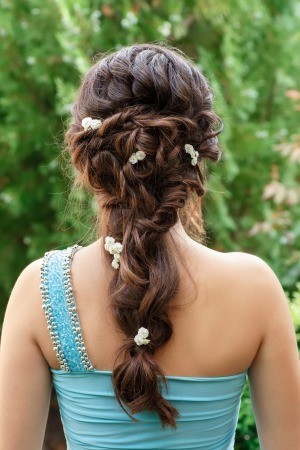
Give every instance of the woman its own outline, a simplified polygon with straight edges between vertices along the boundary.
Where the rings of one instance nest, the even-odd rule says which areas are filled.
[[[253,255],[239,252],[223,253],[211,249],[189,237],[182,225],[180,211],[185,211],[189,199],[204,196],[204,157],[217,162],[222,154],[216,139],[222,128],[220,118],[212,111],[212,95],[206,79],[194,64],[176,50],[157,45],[143,44],[124,48],[101,59],[92,66],[83,79],[72,111],[73,121],[66,133],[66,142],[76,174],[76,181],[86,186],[93,193],[98,204],[102,230],[98,240],[83,248],[75,245],[67,249],[52,251],[28,266],[17,280],[6,310],[1,347],[0,450],[39,450],[42,446],[48,412],[52,379],[57,392],[68,449],[196,449],[233,450],[241,393],[248,375],[261,448],[265,450],[295,450],[300,448],[300,369],[295,335],[286,297],[276,275],[264,261]]]

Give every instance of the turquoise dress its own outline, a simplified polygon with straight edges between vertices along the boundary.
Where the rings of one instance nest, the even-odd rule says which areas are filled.
[[[156,412],[144,411],[133,415],[139,422],[132,421],[117,402],[111,382],[111,371],[95,369],[90,360],[84,343],[71,282],[71,266],[73,254],[81,248],[76,245],[67,249],[48,252],[44,256],[41,271],[41,285],[42,303],[55,352],[60,363],[60,370],[50,368],[57,397],[68,450],[113,450],[117,449],[128,450],[233,450],[241,396],[248,371],[229,376],[204,377],[167,376],[168,384],[168,393],[162,383],[162,393],[180,412],[176,430],[169,427],[162,429],[160,420]]]

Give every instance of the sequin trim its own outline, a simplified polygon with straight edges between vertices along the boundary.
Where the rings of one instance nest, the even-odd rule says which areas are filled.
[[[86,348],[83,339],[80,322],[78,315],[71,279],[71,266],[73,257],[76,252],[82,248],[82,247],[76,244],[66,250],[65,258],[63,264],[63,281],[65,294],[66,304],[68,310],[72,325],[72,330],[74,334],[77,347],[81,360],[83,366],[85,370],[90,371],[95,370],[88,356]]]
[[[53,348],[56,354],[58,360],[60,364],[61,369],[69,372],[71,371],[67,363],[65,356],[63,352],[56,325],[54,319],[52,311],[51,302],[49,294],[48,279],[49,260],[54,251],[49,251],[51,252],[46,252],[43,258],[41,267],[40,271],[40,275],[41,281],[40,288],[42,300],[42,308],[44,311],[46,317],[48,328],[50,333],[51,339],[54,345]]]

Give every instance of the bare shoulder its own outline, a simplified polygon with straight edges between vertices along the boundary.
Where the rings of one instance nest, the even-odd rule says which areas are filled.
[[[210,266],[215,268],[224,282],[228,279],[228,282],[235,286],[239,291],[252,296],[255,294],[255,298],[263,298],[265,293],[271,294],[276,291],[283,293],[283,290],[280,282],[276,274],[268,263],[258,256],[244,252],[231,252],[225,253],[206,248],[206,251],[210,258]],[[272,296],[268,295],[265,301],[272,301]]]
[[[23,269],[15,283],[10,296],[5,313],[1,335],[0,364],[0,426],[1,430],[0,441],[0,449],[13,449],[21,448],[32,449],[41,449],[48,415],[52,384],[50,370],[42,352],[34,336],[34,332],[38,327],[39,319],[43,311],[40,306],[39,283],[39,270],[41,266],[41,260],[36,260]]]
[[[261,258],[255,255],[243,252],[232,252],[224,253],[212,250],[208,250],[210,257],[210,265],[213,269],[214,274],[214,289],[218,284],[219,293],[218,298],[224,299],[225,306],[240,315],[240,320],[247,318],[253,321],[253,326],[261,336],[262,338],[270,324],[279,320],[283,314],[286,318],[289,313],[288,300],[283,288],[277,275],[268,263]]]
[[[261,338],[259,347],[248,371],[251,398],[261,447],[265,449],[277,450],[284,448],[295,450],[299,448],[300,436],[300,430],[298,426],[300,419],[300,373],[299,356],[295,332],[289,307],[288,299],[277,276],[270,266],[263,259],[250,254],[239,252],[224,254],[224,260],[230,261],[229,265],[235,268],[238,287],[246,300],[244,306],[247,311],[248,322],[252,322],[252,327],[257,327],[261,332]]]
[[[42,265],[43,259],[44,258],[40,258],[36,260],[35,260],[30,263],[23,269],[18,278],[14,287],[14,288],[19,285],[27,285],[27,287],[33,287],[32,282],[35,281],[33,280],[38,281],[40,276],[40,270]],[[29,284],[31,286],[28,286],[28,282]]]
[[[30,334],[34,328],[35,323],[42,317],[42,308],[37,307],[41,304],[40,287],[40,271],[43,259],[40,258],[27,265],[22,271],[18,277],[13,287],[5,312],[5,320],[6,326],[16,324],[16,320],[21,320],[23,328],[27,328]]]
[[[222,254],[226,258],[234,263],[238,264],[242,269],[248,269],[255,270],[259,273],[263,273],[271,275],[272,273],[274,276],[274,272],[271,267],[268,263],[258,256],[250,253],[235,251],[237,252],[233,252],[223,253]]]
[[[263,259],[256,255],[244,252],[230,252],[222,254],[234,263],[238,264],[241,268],[241,270],[246,269],[246,270],[250,269],[258,274],[256,275],[260,274],[266,276],[276,276],[273,270],[269,264]]]
[[[249,294],[253,299],[253,302],[256,299],[267,307],[274,307],[276,303],[281,302],[287,303],[287,299],[282,286],[278,277],[269,264],[261,258],[252,254],[241,252],[230,252],[224,254],[227,261],[230,261],[231,266],[236,272],[236,276],[239,287],[244,289],[244,292]]]
[[[230,282],[234,281],[234,285],[238,287],[238,289],[244,289],[244,292],[257,293],[263,294],[264,290],[282,290],[281,284],[277,276],[269,264],[261,258],[253,254],[242,252],[231,252],[225,253],[209,249],[208,249],[212,262],[218,271],[220,271],[220,276],[230,277]]]
[[[21,297],[25,298],[39,292],[40,278],[40,272],[42,264],[43,257],[32,262],[25,267],[20,274],[17,279],[13,288],[12,293],[10,300],[11,302],[16,301]]]
[[[240,268],[241,271],[248,270],[255,271],[258,275],[259,273],[263,274],[263,273],[271,275],[274,272],[269,264],[257,255],[252,254],[244,252],[240,252],[236,251],[237,252],[230,252],[224,253],[216,252],[223,256],[224,260],[227,260],[227,262]]]

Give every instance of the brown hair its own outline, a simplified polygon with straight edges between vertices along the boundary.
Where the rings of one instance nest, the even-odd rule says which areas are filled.
[[[73,121],[66,133],[65,140],[80,181],[95,193],[107,215],[104,232],[123,244],[120,267],[115,273],[110,286],[111,305],[119,327],[128,337],[119,350],[116,362],[122,356],[122,362],[114,368],[112,376],[113,385],[117,400],[127,414],[136,421],[121,404],[127,405],[133,414],[145,410],[157,411],[163,427],[169,425],[174,429],[179,412],[161,395],[160,376],[167,389],[167,382],[163,372],[153,356],[156,349],[169,341],[172,335],[172,324],[168,317],[170,304],[178,289],[179,275],[176,263],[168,244],[167,232],[177,223],[179,210],[184,207],[190,193],[194,193],[199,197],[204,196],[204,175],[197,164],[193,166],[189,155],[185,152],[184,145],[189,142],[199,154],[199,159],[206,158],[216,161],[220,160],[221,152],[216,136],[222,131],[222,121],[212,110],[212,92],[204,75],[180,51],[163,45],[143,44],[123,48],[98,60],[85,74],[72,110]],[[100,129],[85,131],[80,123],[85,116],[103,120]],[[133,338],[141,326],[149,330],[150,343],[138,347]],[[146,158],[134,165],[128,161],[132,153],[140,150],[146,153]],[[111,262],[111,255],[107,252],[107,259]]]

